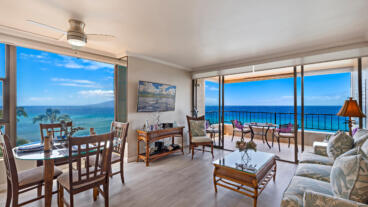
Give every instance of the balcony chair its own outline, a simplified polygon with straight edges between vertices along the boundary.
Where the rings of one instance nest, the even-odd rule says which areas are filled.
[[[213,128],[209,120],[206,120],[206,133],[209,133],[210,134],[210,138],[213,139],[215,138],[216,134],[220,133],[219,132],[219,129]]]
[[[187,115],[187,119],[188,127],[190,144],[189,148],[192,152],[192,159],[193,161],[195,147],[199,146],[203,146],[202,150],[204,153],[205,149],[205,146],[210,146],[211,150],[212,158],[214,158],[213,151],[213,140],[209,137],[206,135],[205,122],[205,117],[203,116],[196,118],[188,116]]]
[[[290,140],[295,138],[294,129],[294,125],[290,123],[288,124],[280,124],[278,129],[275,130],[273,134],[272,141],[272,145],[273,147],[274,139],[274,135],[276,138],[278,143],[279,151],[281,151],[280,148],[280,139],[283,138],[287,138],[288,140],[288,148],[290,148]]]
[[[19,201],[19,195],[21,194],[37,188],[42,188],[44,181],[44,167],[38,167],[31,169],[19,172],[17,170],[13,154],[9,140],[8,136],[0,133],[0,149],[3,153],[6,168],[7,188],[7,195],[5,207],[10,207],[12,201],[12,207],[16,207],[24,205],[44,198],[44,195],[37,195],[37,197],[21,203]],[[54,180],[63,172],[54,167]],[[58,193],[56,191],[52,193]]]
[[[126,123],[113,121],[111,124],[111,132],[114,132],[114,142],[116,143],[113,148],[113,152],[111,157],[110,174],[111,178],[113,175],[120,174],[121,180],[121,181],[124,185],[125,182],[124,177],[124,160],[125,148],[127,136],[128,129],[129,127],[129,123]],[[120,166],[120,170],[115,172],[112,171],[112,169],[111,165],[119,162]],[[95,162],[96,156],[92,156],[90,159],[90,162],[93,163]]]
[[[246,127],[244,127],[242,123],[240,121],[236,120],[232,120],[231,122],[232,122],[233,129],[233,133],[231,141],[233,141],[235,132],[240,132],[241,134],[241,138],[244,139],[244,135],[250,133],[251,133],[251,132],[250,128]]]
[[[58,206],[62,207],[66,201],[64,197],[64,188],[69,194],[69,204],[66,206],[74,207],[74,195],[81,192],[91,189],[93,189],[93,200],[96,201],[99,193],[103,195],[105,203],[105,207],[109,206],[109,174],[111,162],[111,158],[113,143],[114,132],[109,132],[111,133],[84,137],[69,137],[69,155],[68,159],[69,171],[64,173],[58,177],[57,181],[58,191]],[[92,156],[96,156],[95,162],[91,162],[90,157]],[[81,165],[82,159],[86,159],[86,165]],[[75,161],[76,163],[76,170],[72,168]],[[103,190],[99,189],[102,184]],[[91,167],[85,167],[87,166],[93,166]]]

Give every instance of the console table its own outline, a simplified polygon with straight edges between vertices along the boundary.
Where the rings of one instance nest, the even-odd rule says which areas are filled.
[[[149,162],[164,156],[180,151],[184,154],[183,148],[184,144],[183,139],[183,131],[184,127],[175,127],[173,128],[169,128],[151,131],[137,130],[137,161],[138,163],[140,159],[141,160],[145,161],[147,167],[148,165],[149,167]],[[181,136],[181,147],[178,149],[173,150],[165,152],[163,152],[152,155],[149,154],[150,143],[166,138],[172,138],[172,144],[174,144],[175,136]],[[146,142],[145,143],[145,145],[146,149],[144,153],[140,153],[139,145],[140,141]]]

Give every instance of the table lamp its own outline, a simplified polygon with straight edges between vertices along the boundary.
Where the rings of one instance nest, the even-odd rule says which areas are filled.
[[[358,105],[357,101],[352,99],[352,97],[350,97],[349,100],[345,100],[344,104],[340,110],[337,114],[337,116],[349,117],[348,125],[349,127],[349,135],[352,136],[352,126],[353,122],[351,118],[352,117],[365,117],[365,116]]]

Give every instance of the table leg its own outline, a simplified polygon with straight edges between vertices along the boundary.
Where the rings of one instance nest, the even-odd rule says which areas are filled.
[[[137,158],[136,162],[139,162],[139,160],[140,148],[139,150],[140,146],[139,144],[140,142],[138,138],[137,141]]]
[[[149,142],[147,139],[146,146],[146,167],[150,166],[149,165]]]
[[[184,138],[183,133],[182,131],[181,136],[182,145],[181,148],[182,153],[184,156]]]
[[[264,133],[266,144],[267,144],[269,148],[271,148],[270,144],[268,142],[267,138],[267,134],[269,130],[269,126],[266,130],[265,135]]]
[[[44,160],[44,187],[45,199],[44,197],[45,203],[45,207],[49,207],[51,206],[53,187],[54,168],[54,160],[50,159],[51,160]]]
[[[172,145],[174,145],[175,136],[172,136]]]

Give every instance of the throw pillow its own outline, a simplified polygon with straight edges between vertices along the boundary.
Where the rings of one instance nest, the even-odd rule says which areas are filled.
[[[360,152],[367,158],[368,158],[368,140],[366,140],[362,145],[360,148]]]
[[[354,141],[354,145],[355,147],[360,146],[367,140],[368,140],[368,130],[364,129],[358,129],[354,135],[353,137]]]
[[[191,120],[189,121],[190,125],[190,128],[192,137],[205,136],[206,136],[205,125],[205,120]]]
[[[330,137],[328,143],[327,147],[327,151],[328,157],[335,160],[337,157],[351,149],[352,149],[354,140],[352,140],[354,139],[343,132],[340,132]]]
[[[368,160],[364,158],[361,154],[357,154],[359,155],[344,156],[337,158],[334,163],[331,170],[330,178],[330,182],[334,196],[342,198],[352,200],[363,203],[368,203]]]

